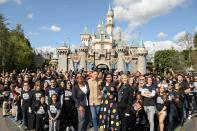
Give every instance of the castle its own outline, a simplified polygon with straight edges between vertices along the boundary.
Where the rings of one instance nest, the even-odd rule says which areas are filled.
[[[91,35],[88,31],[87,27],[85,27],[81,35],[80,36],[82,45],[77,49],[74,50],[76,51],[71,51],[70,47],[65,45],[61,46],[62,47],[57,48],[57,56],[52,57],[51,63],[59,69],[63,69],[65,71],[74,70],[79,69],[90,70],[93,68],[92,67],[104,70],[128,71],[133,72],[140,71],[142,74],[146,73],[146,56],[148,53],[143,44],[144,43],[140,43],[136,46],[137,45],[129,45],[121,39],[121,31],[119,31],[118,36],[117,38],[114,38],[114,13],[113,8],[109,7],[106,17],[106,23],[100,22],[99,23],[97,27],[97,31]]]

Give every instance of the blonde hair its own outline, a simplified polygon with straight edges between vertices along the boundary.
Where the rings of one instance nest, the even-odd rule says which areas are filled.
[[[40,86],[41,88],[41,84],[38,80],[34,85],[33,91],[34,90],[36,90],[37,86]]]

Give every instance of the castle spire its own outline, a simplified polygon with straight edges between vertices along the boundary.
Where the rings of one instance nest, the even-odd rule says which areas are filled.
[[[108,10],[112,10],[110,3],[109,2],[109,6]]]

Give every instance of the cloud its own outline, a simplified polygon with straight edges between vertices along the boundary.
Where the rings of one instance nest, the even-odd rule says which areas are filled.
[[[56,49],[57,48],[55,48],[51,46],[40,46],[42,47],[34,48],[36,54],[42,53],[41,54],[43,53],[44,54],[50,53],[54,53]]]
[[[22,0],[13,0],[16,4],[21,5],[22,4]]]
[[[174,41],[170,40],[166,40],[164,41],[145,41],[144,44],[146,49],[148,50],[149,54],[154,54],[156,51],[161,50],[174,49],[180,51],[184,49],[183,47]]]
[[[114,0],[113,5],[114,3],[114,7],[115,19],[122,21],[126,21],[128,23],[128,27],[131,29],[142,25],[146,23],[151,19],[155,17],[161,16],[165,14],[170,12],[173,9],[177,7],[182,5],[186,0]]]
[[[28,15],[27,13],[27,18],[30,19],[32,19],[34,15],[33,13],[29,13]]]
[[[38,29],[42,30],[48,30],[48,27],[47,26],[43,26]]]
[[[179,40],[183,39],[186,35],[186,31],[182,31],[178,33],[172,38],[177,41],[178,40]]]
[[[61,30],[62,29],[58,26],[52,25],[50,28],[51,31],[56,32],[60,32]]]
[[[32,32],[31,31],[27,33],[29,36],[33,36],[34,34],[34,36],[39,34],[40,33]]]
[[[0,0],[0,5],[8,2],[10,0]]]
[[[21,5],[22,4],[22,0],[0,0],[0,5],[3,4],[10,2],[13,2],[17,4],[17,5]]]
[[[158,38],[162,39],[166,38],[167,35],[163,32],[159,32],[157,35]]]
[[[61,27],[54,25],[53,25],[49,27],[45,26],[43,26],[38,29],[42,30],[49,30],[53,32],[60,32],[61,31]]]
[[[197,25],[194,30],[196,33],[197,31]]]

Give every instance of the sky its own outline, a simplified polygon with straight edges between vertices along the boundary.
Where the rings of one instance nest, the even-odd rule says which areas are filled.
[[[122,28],[123,39],[131,43],[135,39],[143,40],[147,48],[152,48],[153,45],[164,46],[176,44],[175,41],[181,37],[187,32],[194,34],[197,29],[197,0],[0,0],[0,12],[5,17],[10,29],[14,28],[17,23],[21,24],[26,37],[30,40],[32,47],[36,48],[48,46],[53,47],[58,47],[65,43],[72,45],[81,45],[80,34],[82,33],[84,26],[87,26],[90,33],[93,33],[96,29],[99,20],[104,22],[109,5],[114,8],[115,18],[115,25]]]

